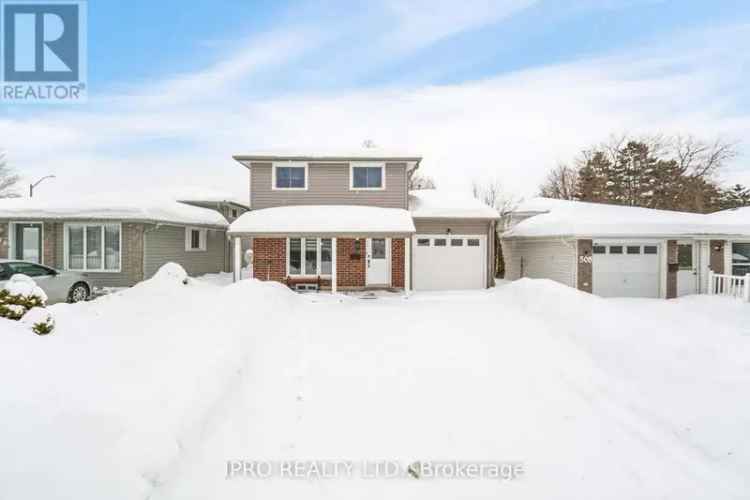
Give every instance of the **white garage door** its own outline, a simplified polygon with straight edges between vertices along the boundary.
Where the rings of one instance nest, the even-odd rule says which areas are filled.
[[[480,235],[459,236],[455,235],[417,235],[413,240],[413,285],[415,290],[445,290],[480,289],[485,287],[486,245],[486,236]]]
[[[593,250],[593,293],[603,297],[637,297],[658,298],[660,294],[660,247],[656,244],[617,242],[611,243],[595,243]]]

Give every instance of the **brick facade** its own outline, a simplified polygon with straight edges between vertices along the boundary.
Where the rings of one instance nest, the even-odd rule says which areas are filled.
[[[709,266],[711,270],[715,273],[720,274],[724,274],[724,246],[726,242],[722,240],[710,240],[710,251]]]
[[[392,287],[397,288],[404,288],[405,264],[405,239],[392,239],[391,277]]]
[[[253,238],[253,273],[255,278],[264,281],[276,281],[284,283],[286,279],[286,238]]]
[[[361,288],[365,287],[366,281],[366,239],[338,238],[336,255],[337,263],[337,286],[340,288]]]
[[[337,238],[336,252],[337,272],[337,288],[342,289],[363,289],[366,285],[366,238]],[[286,238],[253,238],[253,270],[255,279],[277,281],[283,283],[287,283],[286,266]],[[403,288],[405,279],[405,239],[392,239],[391,266],[392,287]],[[320,283],[323,288],[330,288],[330,280],[324,279]],[[299,282],[309,282],[310,278],[299,278]],[[296,281],[292,277],[291,282]]]
[[[667,245],[667,268],[666,291],[666,298],[677,298],[677,276],[679,268],[678,253],[678,244],[676,240],[668,240]]]
[[[593,240],[577,240],[577,288],[582,291],[592,293],[593,289]]]

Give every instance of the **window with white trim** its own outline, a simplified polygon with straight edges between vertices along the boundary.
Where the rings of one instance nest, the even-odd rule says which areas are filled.
[[[350,168],[350,188],[356,190],[381,190],[385,188],[385,164],[361,165],[352,164]]]
[[[287,243],[287,265],[288,275],[294,277],[330,276],[332,272],[332,260],[333,254],[332,243],[332,239],[328,238],[288,238]]]
[[[117,224],[66,224],[64,232],[66,254],[65,263],[66,269],[84,271],[119,272],[121,268],[121,226]]]
[[[193,252],[206,251],[207,247],[207,229],[188,227],[185,230],[185,250],[189,252]]]
[[[735,276],[744,276],[750,272],[750,243],[731,243],[732,247],[732,274]]]
[[[273,189],[280,190],[303,190],[307,189],[307,178],[308,170],[307,165],[303,164],[289,165],[273,165]]]

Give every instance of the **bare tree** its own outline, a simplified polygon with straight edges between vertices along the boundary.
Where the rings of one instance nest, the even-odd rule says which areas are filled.
[[[20,179],[20,176],[16,174],[12,168],[7,165],[5,154],[0,151],[0,198],[18,198],[20,195],[14,190]]]
[[[412,170],[409,174],[408,183],[408,191],[419,190],[425,190],[436,189],[436,184],[434,180],[430,177],[422,175]]]
[[[488,180],[474,180],[472,183],[472,195],[483,203],[496,209],[501,217],[511,212],[518,204],[519,200],[514,196],[508,194],[503,190],[501,182],[497,179],[492,179]]]
[[[710,178],[727,163],[738,156],[737,144],[718,138],[711,142],[707,142],[688,135],[678,135],[673,138],[670,145],[673,158],[677,161],[681,174],[689,177],[705,179]]]
[[[561,163],[555,168],[549,172],[545,180],[539,189],[540,196],[551,198],[567,200],[574,200],[576,196],[578,180],[578,173],[579,169]]]

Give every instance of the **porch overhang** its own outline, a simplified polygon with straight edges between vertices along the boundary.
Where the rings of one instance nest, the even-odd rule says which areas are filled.
[[[403,209],[374,207],[369,206],[321,205],[296,205],[261,209],[245,213],[232,223],[228,231],[229,237],[286,237],[290,236],[301,237],[348,237],[353,238],[376,237],[409,237],[416,232],[413,220],[409,212]]]

